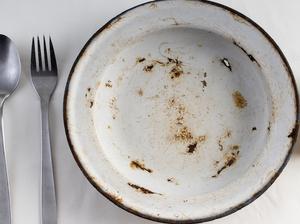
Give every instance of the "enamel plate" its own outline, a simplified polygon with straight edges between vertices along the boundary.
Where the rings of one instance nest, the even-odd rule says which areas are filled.
[[[298,129],[297,123],[298,103],[294,79],[290,68],[283,54],[268,34],[252,21],[243,15],[225,6],[206,1],[167,0],[147,3],[126,11],[102,27],[87,43],[76,60],[69,77],[65,93],[64,117],[67,136],[75,158],[84,173],[92,184],[103,194],[119,206],[139,216],[162,222],[181,223],[204,222],[230,214],[240,209],[260,196],[273,182],[287,163]]]

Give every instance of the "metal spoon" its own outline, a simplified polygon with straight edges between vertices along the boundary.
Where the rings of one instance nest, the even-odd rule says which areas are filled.
[[[17,50],[15,46],[11,40],[7,37],[0,34],[0,219],[2,224],[10,224],[11,222],[10,202],[9,193],[8,181],[4,148],[3,128],[2,121],[3,108],[4,102],[13,92],[16,88],[18,84],[21,72],[21,65],[19,55]]]

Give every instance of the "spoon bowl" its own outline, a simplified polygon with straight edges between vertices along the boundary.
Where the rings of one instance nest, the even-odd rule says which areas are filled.
[[[19,55],[17,50],[15,46],[11,40],[7,37],[4,35],[0,34],[0,50],[1,48],[0,55],[0,95],[9,95],[14,91],[18,84],[20,76],[21,70],[21,65]]]

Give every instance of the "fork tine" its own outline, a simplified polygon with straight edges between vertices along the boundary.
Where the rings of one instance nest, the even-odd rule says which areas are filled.
[[[43,36],[43,40],[44,50],[44,56],[45,70],[50,70],[50,67],[48,66],[48,62],[47,49],[46,45],[45,36]]]
[[[32,39],[31,57],[31,70],[37,71],[36,59],[35,50],[35,45],[34,36]]]
[[[55,54],[52,42],[51,37],[49,37],[50,52],[51,66],[51,70],[55,72],[57,72],[57,66]]]
[[[39,37],[37,37],[38,47],[38,55],[39,67],[39,71],[42,71],[43,69],[42,61],[41,50],[40,42]]]

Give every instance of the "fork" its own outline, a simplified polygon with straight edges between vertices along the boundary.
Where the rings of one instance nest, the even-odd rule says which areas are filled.
[[[42,133],[41,138],[42,136],[41,169],[42,167],[41,176],[41,224],[56,224],[57,222],[56,200],[54,179],[50,140],[49,131],[49,103],[57,84],[57,65],[53,45],[50,36],[49,39],[49,51],[50,61],[48,61],[48,53],[45,38],[43,35],[43,52],[44,57],[42,57],[41,46],[39,38],[37,36],[37,49],[36,47],[34,38],[32,39],[31,60],[31,70],[32,82],[40,98],[41,112]],[[37,57],[35,56],[37,51]]]

